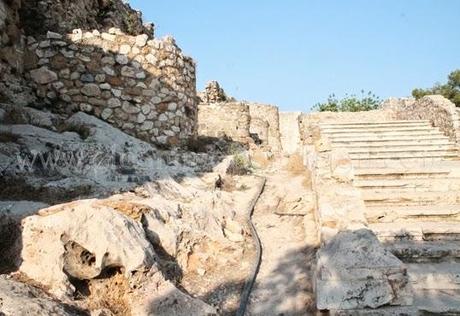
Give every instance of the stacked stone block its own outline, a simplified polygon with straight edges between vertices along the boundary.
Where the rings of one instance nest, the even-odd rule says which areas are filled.
[[[148,35],[128,36],[118,29],[112,28],[107,33],[98,31],[84,32],[79,29],[74,30],[72,34],[63,35],[49,31],[45,39],[38,41],[31,37],[28,38],[28,48],[31,53],[27,64],[33,87],[38,95],[54,111],[67,113],[78,110],[90,113],[112,124],[129,134],[150,142],[161,144],[177,145],[194,135],[196,128],[196,91],[195,64],[193,60],[183,54],[171,37],[149,40]]]
[[[198,135],[201,136],[214,137],[218,138],[227,137],[235,141],[247,143],[250,136],[249,131],[251,119],[248,105],[240,102],[233,102],[229,103],[217,103],[207,104],[203,103],[199,105],[198,112]]]

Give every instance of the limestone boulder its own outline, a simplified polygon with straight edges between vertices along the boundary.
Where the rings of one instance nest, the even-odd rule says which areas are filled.
[[[413,300],[411,287],[406,267],[402,262],[382,246],[372,231],[365,229],[354,231],[344,231],[339,233],[320,249],[317,255],[316,288],[317,304],[318,310],[345,310],[371,308],[376,308],[389,305],[400,306],[411,305]]]
[[[19,282],[7,276],[0,276],[0,314],[5,316],[28,315],[32,315],[43,316],[47,315],[64,316],[88,315],[84,311],[67,305],[55,300],[43,291],[37,288],[27,284]]]
[[[127,277],[134,272],[148,268],[153,265],[156,259],[155,253],[151,245],[147,240],[141,224],[109,207],[97,204],[95,200],[83,200],[75,202],[54,206],[40,211],[38,215],[28,217],[23,220],[22,242],[23,246],[21,254],[23,260],[19,270],[30,278],[49,288],[50,292],[60,297],[73,294],[74,289],[69,280],[69,276],[79,279],[91,279],[96,277],[109,267],[121,267]]]

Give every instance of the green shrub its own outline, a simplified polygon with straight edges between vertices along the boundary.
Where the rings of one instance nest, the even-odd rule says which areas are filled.
[[[241,154],[235,154],[227,169],[227,174],[234,175],[246,175],[251,173],[251,167],[252,169],[251,163],[247,157]]]
[[[328,98],[326,102],[316,104],[313,109],[317,111],[323,112],[327,111],[336,112],[350,112],[367,111],[376,109],[379,105],[381,101],[377,96],[370,91],[366,93],[362,89],[361,96],[351,95],[346,94],[344,98],[338,99],[335,94],[331,94]]]
[[[424,89],[414,89],[411,94],[417,99],[422,98],[423,96],[436,94],[441,95],[448,99],[452,102],[458,107],[460,107],[460,68],[450,73],[448,77],[448,81],[446,84],[442,84],[436,83],[432,88]]]

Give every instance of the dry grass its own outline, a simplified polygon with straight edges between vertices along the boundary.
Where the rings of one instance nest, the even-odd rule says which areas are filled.
[[[304,166],[302,157],[298,154],[292,154],[288,159],[287,165],[286,166],[286,170],[295,175],[299,175],[306,171],[306,167]]]
[[[222,180],[223,180],[222,190],[228,192],[232,192],[236,190],[236,180],[231,176],[228,175],[224,176]]]
[[[287,171],[293,175],[298,176],[303,176],[303,180],[302,185],[306,188],[311,190],[312,186],[311,172],[304,166],[302,157],[298,154],[294,154],[289,157],[286,167],[285,167]]]
[[[132,202],[120,200],[104,200],[100,202],[100,205],[105,206],[112,208],[121,213],[131,218],[136,221],[140,221],[143,214],[149,213],[153,210],[146,205],[138,204]]]
[[[88,282],[88,289],[90,294],[85,299],[85,304],[89,310],[103,309],[107,309],[116,315],[129,316],[131,315],[131,311],[129,305],[127,296],[130,291],[128,280],[117,270],[115,273],[107,278],[93,279]]]
[[[270,165],[270,162],[265,153],[259,150],[254,150],[251,156],[252,163],[253,162],[258,168],[265,169]]]

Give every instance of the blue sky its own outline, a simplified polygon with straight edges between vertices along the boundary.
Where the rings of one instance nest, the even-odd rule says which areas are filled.
[[[460,0],[245,0],[130,0],[131,7],[143,11],[144,20],[153,22],[156,26],[156,36],[173,35],[184,52],[194,58],[197,63],[197,86],[200,91],[208,80],[218,80],[228,94],[240,99],[262,102],[278,105],[284,111],[298,110],[307,111],[316,103],[325,100],[330,93],[341,96],[347,93],[359,93],[362,89],[372,91],[383,99],[392,96],[408,96],[414,87],[430,87],[436,82],[444,82],[449,72],[460,67]]]

